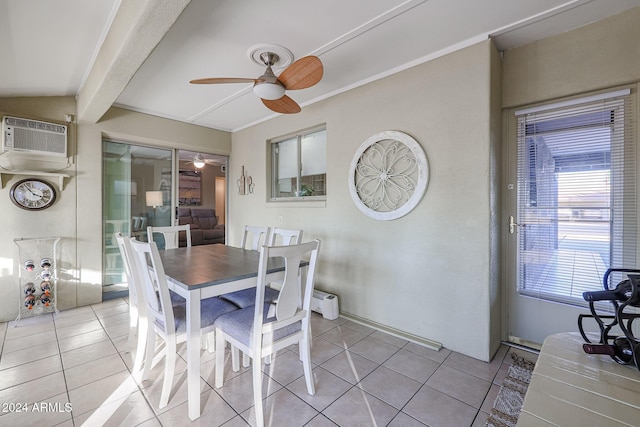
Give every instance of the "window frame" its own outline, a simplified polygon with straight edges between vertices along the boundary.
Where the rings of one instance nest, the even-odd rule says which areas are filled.
[[[326,201],[327,197],[327,171],[328,161],[325,166],[324,179],[324,195],[298,196],[274,196],[277,192],[277,170],[278,166],[275,148],[279,143],[294,139],[296,140],[296,160],[297,164],[296,191],[299,192],[301,188],[302,156],[301,144],[303,137],[323,131],[325,132],[325,150],[327,149],[326,136],[327,129],[326,124],[321,124],[292,133],[267,140],[268,160],[268,174],[267,181],[270,183],[266,201],[279,203],[288,202],[293,202],[297,203],[307,201]]]

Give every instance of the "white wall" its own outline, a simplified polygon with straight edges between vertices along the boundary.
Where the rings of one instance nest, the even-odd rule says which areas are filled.
[[[640,76],[640,7],[557,36],[541,40],[504,53],[503,107],[515,107],[565,97],[572,96],[638,81]]]
[[[487,41],[307,107],[300,114],[280,117],[233,134],[230,164],[230,182],[239,177],[242,165],[256,184],[255,193],[243,196],[230,192],[229,243],[239,245],[243,225],[277,225],[279,215],[284,218],[284,227],[304,229],[305,239],[321,238],[322,245],[317,287],[338,294],[343,312],[427,339],[438,341],[446,347],[487,361],[499,343],[499,337],[490,336],[491,322],[501,322],[489,311],[499,303],[497,254],[491,235],[497,200],[490,181],[497,174],[495,159],[499,138],[499,101],[491,100],[491,83],[499,79],[499,58],[491,43]],[[413,212],[395,221],[376,221],[361,214],[350,199],[347,183],[349,165],[356,150],[367,137],[384,130],[398,130],[412,135],[424,148],[430,164],[430,180],[426,195]],[[326,122],[328,144],[327,201],[324,207],[304,205],[289,207],[267,202],[267,140]],[[498,117],[497,122],[491,120],[492,109]]]

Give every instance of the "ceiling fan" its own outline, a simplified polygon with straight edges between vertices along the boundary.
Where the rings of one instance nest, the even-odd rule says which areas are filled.
[[[260,97],[264,105],[273,111],[284,114],[291,114],[300,112],[301,108],[296,102],[285,94],[285,90],[296,90],[308,88],[316,84],[321,80],[323,73],[323,64],[317,56],[306,56],[292,63],[277,78],[273,72],[271,67],[278,62],[279,56],[272,52],[264,52],[259,55],[261,60],[267,67],[263,75],[257,78],[209,78],[190,80],[191,84],[199,84],[254,83],[253,92]]]
[[[206,165],[215,165],[220,164],[220,162],[214,159],[207,159],[203,157],[201,153],[197,153],[194,157],[193,160],[186,162],[193,164],[197,169],[201,169],[202,168]]]

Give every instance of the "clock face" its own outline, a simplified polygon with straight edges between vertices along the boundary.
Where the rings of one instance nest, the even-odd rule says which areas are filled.
[[[39,210],[47,208],[55,202],[56,194],[54,187],[46,182],[36,179],[25,179],[14,184],[10,191],[10,197],[13,203],[19,207],[28,210]]]

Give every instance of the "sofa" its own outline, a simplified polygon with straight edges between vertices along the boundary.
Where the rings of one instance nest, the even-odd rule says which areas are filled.
[[[178,225],[190,224],[191,242],[192,246],[219,243],[225,244],[225,228],[224,224],[218,224],[218,220],[214,209],[198,208],[194,208],[178,207]],[[186,246],[186,236],[179,236],[180,246]]]

